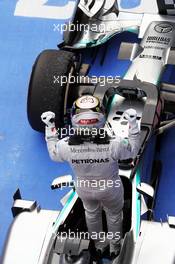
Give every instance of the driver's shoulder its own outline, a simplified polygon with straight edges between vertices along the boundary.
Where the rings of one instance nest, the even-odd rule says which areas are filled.
[[[116,135],[116,136],[110,139],[110,141],[111,145],[120,144],[120,143],[123,139],[120,137]]]

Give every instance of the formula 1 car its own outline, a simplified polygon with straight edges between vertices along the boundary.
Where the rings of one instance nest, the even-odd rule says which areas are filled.
[[[175,260],[175,251],[173,242],[175,238],[175,217],[168,217],[168,223],[155,222],[148,209],[153,210],[158,177],[151,179],[149,185],[142,182],[141,168],[143,161],[143,154],[147,144],[151,139],[174,125],[174,120],[168,118],[175,112],[173,104],[175,100],[174,96],[175,86],[160,82],[166,64],[174,62],[174,54],[172,50],[175,39],[175,24],[172,17],[162,16],[157,20],[149,23],[140,44],[123,43],[120,48],[119,58],[130,59],[132,63],[123,79],[106,80],[102,84],[101,80],[93,81],[91,77],[87,77],[88,65],[82,64],[78,56],[73,51],[75,47],[83,47],[76,44],[82,42],[80,36],[76,35],[72,36],[68,33],[61,50],[47,50],[41,53],[35,62],[30,80],[28,100],[28,118],[32,128],[38,131],[45,131],[39,116],[45,111],[49,110],[56,113],[56,124],[58,128],[66,126],[70,123],[70,109],[74,100],[80,95],[92,94],[100,98],[107,112],[106,128],[111,137],[120,136],[127,137],[128,123],[122,119],[123,112],[131,106],[135,108],[138,114],[138,119],[141,129],[141,145],[140,150],[135,160],[120,161],[120,169],[119,173],[124,186],[125,194],[123,233],[123,242],[119,257],[113,260],[113,264],[148,264],[158,263],[165,264],[172,264]],[[12,212],[15,217],[8,235],[2,259],[2,264],[15,264],[28,263],[32,264],[83,263],[92,263],[93,248],[88,236],[83,206],[73,187],[61,201],[64,206],[61,212],[41,209],[35,201],[26,201],[21,199],[19,191],[15,194]],[[117,20],[120,13],[113,1],[78,1],[76,16],[81,11],[80,19],[85,19],[83,23],[94,17],[105,14],[110,15],[109,10],[117,12]],[[56,179],[52,184],[53,189],[58,188],[63,185],[71,185],[72,179],[70,175]],[[100,38],[93,37],[96,46]],[[147,214],[147,220],[142,219],[142,214]],[[136,26],[126,21],[126,25]],[[71,83],[71,78],[77,81]],[[89,10],[85,9],[89,3]],[[104,231],[106,221],[104,217]],[[82,238],[81,233],[86,235]],[[150,166],[152,165],[150,156]]]
[[[175,5],[174,0],[152,0],[150,5],[147,0],[130,0],[132,1],[124,0],[99,0],[94,1],[90,0],[81,0],[77,2],[74,13],[72,19],[65,27],[63,38],[64,41],[58,46],[61,47],[75,49],[85,48],[88,47],[92,47],[103,44],[116,34],[126,31],[137,33],[139,34],[139,38],[143,38],[145,31],[150,23],[153,21],[172,21],[173,23],[175,12]]]

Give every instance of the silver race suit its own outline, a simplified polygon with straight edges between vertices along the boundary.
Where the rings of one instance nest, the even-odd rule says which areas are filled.
[[[54,161],[61,162],[68,161],[70,165],[75,173],[77,179],[90,180],[108,180],[118,177],[118,160],[125,160],[131,158],[135,158],[138,152],[139,148],[139,144],[140,140],[139,133],[132,135],[130,132],[128,139],[122,139],[118,137],[111,140],[109,144],[96,144],[89,142],[85,142],[80,145],[69,145],[69,137],[59,140],[56,135],[47,139],[47,145],[50,157]]]
[[[122,210],[124,202],[123,186],[120,179],[118,172],[119,171],[118,160],[123,160],[131,158],[135,158],[138,152],[140,140],[139,131],[133,134],[130,127],[128,139],[122,139],[118,137],[114,139],[110,140],[108,144],[96,144],[89,142],[85,142],[79,145],[69,145],[69,137],[59,140],[56,134],[51,133],[49,137],[46,136],[47,146],[51,159],[58,162],[68,161],[74,172],[76,177],[76,185],[75,183],[76,190],[80,198],[82,199],[85,210],[86,220],[89,233],[97,232],[99,235],[102,230],[102,223],[101,210],[104,209],[107,217],[108,232],[113,234],[112,238],[110,241],[110,252],[117,251],[117,247],[122,235]],[[103,247],[101,241],[97,239],[96,246],[99,249]]]

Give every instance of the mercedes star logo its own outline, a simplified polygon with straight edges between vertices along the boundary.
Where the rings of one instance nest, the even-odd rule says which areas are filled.
[[[173,31],[173,26],[171,24],[167,23],[161,23],[155,26],[155,28],[156,32],[161,33],[168,33]]]

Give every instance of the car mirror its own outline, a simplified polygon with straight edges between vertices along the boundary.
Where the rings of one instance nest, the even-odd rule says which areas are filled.
[[[152,198],[153,198],[154,194],[154,188],[148,184],[146,183],[141,183],[136,187],[138,188],[136,188],[139,193],[143,195],[146,195]]]
[[[64,175],[66,176],[61,176],[54,179],[51,185],[51,189],[57,189],[61,188],[62,189],[64,187],[74,187],[74,182],[72,178],[72,175]]]

